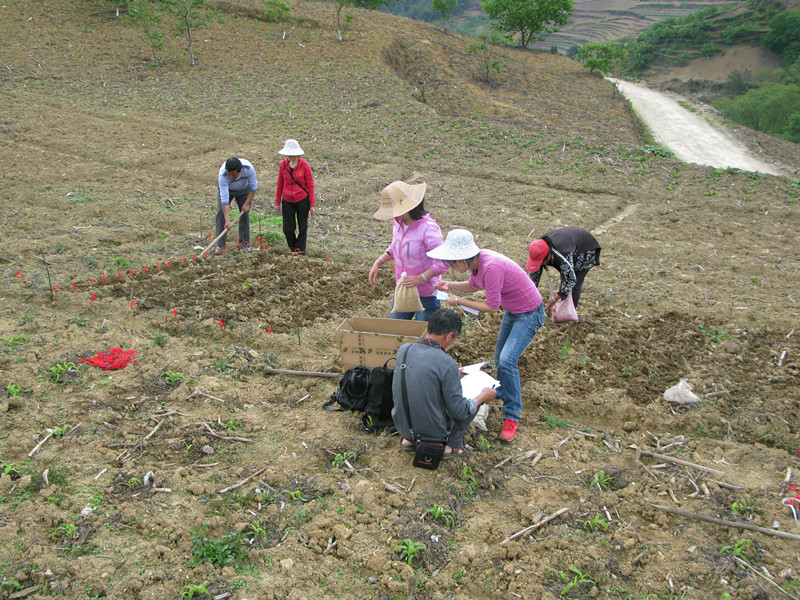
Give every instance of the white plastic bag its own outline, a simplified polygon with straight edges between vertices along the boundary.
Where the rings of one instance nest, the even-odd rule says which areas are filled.
[[[490,407],[489,404],[483,403],[478,409],[477,413],[472,422],[475,427],[482,431],[488,431],[485,421],[488,416]]]
[[[682,405],[688,405],[700,402],[701,399],[693,393],[691,384],[688,383],[686,379],[681,379],[679,383],[668,389],[664,393],[664,397],[666,401]]]

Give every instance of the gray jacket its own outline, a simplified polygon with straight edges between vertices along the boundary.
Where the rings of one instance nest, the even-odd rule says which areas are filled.
[[[413,439],[404,408],[401,392],[402,368],[405,372],[409,409],[416,437],[429,441],[445,441],[456,420],[472,419],[477,411],[477,405],[474,399],[465,398],[462,394],[458,367],[454,359],[441,349],[421,343],[413,343],[400,346],[397,357],[397,366],[392,385],[394,405],[392,412],[393,421],[399,433],[407,440]],[[405,368],[401,363],[407,348],[409,353],[405,356]]]

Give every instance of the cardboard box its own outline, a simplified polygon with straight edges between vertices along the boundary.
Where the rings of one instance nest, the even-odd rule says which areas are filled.
[[[345,319],[337,329],[336,333],[342,358],[343,371],[359,365],[369,368],[381,366],[390,358],[395,356],[398,348],[404,343],[415,342],[426,331],[427,323],[422,321],[413,321],[382,318],[361,318],[356,317]]]

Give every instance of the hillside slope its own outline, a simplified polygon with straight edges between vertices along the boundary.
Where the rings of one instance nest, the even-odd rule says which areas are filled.
[[[798,183],[786,178],[683,164],[644,142],[638,124],[612,86],[561,55],[502,50],[502,70],[490,85],[477,80],[468,40],[409,20],[358,10],[344,42],[336,42],[333,5],[294,2],[285,40],[280,25],[250,18],[260,1],[226,6],[227,22],[214,23],[195,40],[197,67],[189,67],[183,39],[168,38],[161,67],[150,65],[148,42],[114,18],[112,2],[53,0],[0,5],[0,172],[3,198],[0,311],[0,598],[265,599],[347,598],[738,598],[774,598],[773,582],[797,595],[797,525],[783,499],[796,479],[800,397],[797,322],[800,285]],[[348,317],[387,317],[395,280],[387,269],[369,286],[368,267],[390,242],[390,226],[373,218],[382,187],[396,179],[427,183],[426,206],[444,230],[467,226],[481,244],[523,262],[529,241],[556,227],[573,224],[594,231],[602,243],[602,265],[588,275],[576,326],[544,325],[520,362],[524,408],[518,436],[511,446],[499,443],[500,411],[493,406],[485,430],[468,432],[469,454],[428,473],[413,468],[395,436],[363,432],[356,414],[322,411],[342,371],[335,329]],[[232,154],[252,160],[261,181],[253,210],[253,236],[273,242],[252,253],[230,251],[203,261],[214,219],[217,169]],[[288,136],[299,140],[316,175],[317,208],[306,257],[289,254],[271,220],[279,149]],[[501,314],[470,317],[452,355],[463,365],[492,358]],[[134,363],[107,372],[80,359],[116,348],[136,351]],[[703,400],[689,407],[666,404],[662,392],[686,377]],[[333,374],[329,377],[264,374],[265,367]],[[727,523],[720,525],[662,511],[663,505]]]

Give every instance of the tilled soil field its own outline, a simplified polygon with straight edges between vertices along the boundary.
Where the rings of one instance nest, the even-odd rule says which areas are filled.
[[[343,42],[336,41],[333,5],[293,4],[285,40],[280,25],[253,18],[255,4],[225,5],[226,22],[213,23],[194,40],[198,66],[189,67],[182,38],[167,38],[160,66],[150,65],[147,41],[115,18],[112,4],[79,0],[5,5],[0,10],[2,177],[3,221],[0,380],[2,391],[0,445],[0,598],[262,599],[351,598],[600,598],[639,599],[800,597],[799,527],[790,505],[798,467],[800,348],[797,180],[681,164],[648,144],[625,104],[608,85],[564,57],[497,49],[504,66],[490,86],[475,79],[469,41],[418,23],[358,10]],[[335,330],[346,317],[387,317],[394,279],[386,268],[370,287],[368,268],[389,242],[389,225],[373,220],[381,188],[394,179],[429,182],[426,205],[445,231],[467,226],[481,244],[523,262],[529,241],[567,223],[593,230],[603,245],[602,264],[588,275],[577,325],[545,324],[520,362],[525,412],[513,444],[500,444],[501,412],[493,407],[483,430],[470,429],[468,454],[428,473],[413,468],[396,435],[363,431],[358,414],[322,411],[342,371]],[[251,159],[260,177],[252,230],[273,242],[250,254],[235,250],[203,260],[213,222],[216,171],[231,154]],[[306,257],[289,254],[272,220],[278,150],[287,136],[299,139],[315,172],[318,197]],[[500,314],[469,318],[452,355],[463,365],[492,358]],[[117,348],[132,352],[124,369],[104,370],[81,360]],[[683,379],[693,385],[699,403],[667,404],[662,393]],[[271,369],[322,372],[333,377],[266,374]]]

